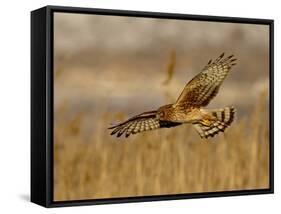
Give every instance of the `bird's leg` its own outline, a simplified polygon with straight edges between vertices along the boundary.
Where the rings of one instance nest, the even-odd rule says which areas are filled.
[[[212,121],[208,119],[202,119],[201,122],[202,125],[206,126],[210,126],[212,123]]]
[[[201,118],[200,123],[204,126],[208,126],[208,127],[212,126],[212,125],[216,120],[217,119],[208,112],[206,112],[204,116]]]

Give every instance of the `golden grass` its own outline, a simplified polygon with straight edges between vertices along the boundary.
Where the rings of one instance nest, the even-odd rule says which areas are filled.
[[[56,121],[54,127],[54,201],[121,197],[204,192],[252,189],[269,188],[269,129],[267,101],[264,94],[253,106],[253,111],[251,115],[240,117],[238,108],[238,118],[226,132],[209,140],[201,140],[190,124],[170,129],[164,129],[138,134],[128,138],[117,138],[109,134],[108,125],[117,118],[121,119],[125,116],[121,113],[112,114],[105,112],[98,115],[84,113],[75,115],[71,121]],[[94,124],[90,135],[84,129],[87,124]],[[59,108],[55,115],[65,114],[66,108]]]
[[[174,75],[175,71],[176,61],[176,53],[173,49],[173,51],[171,51],[169,61],[167,65],[167,76],[166,80],[163,83],[163,85],[168,85],[172,79]]]

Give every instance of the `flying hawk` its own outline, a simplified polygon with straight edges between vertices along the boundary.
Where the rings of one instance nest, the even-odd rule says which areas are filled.
[[[109,127],[109,129],[112,129],[111,135],[116,134],[119,138],[123,133],[127,138],[132,134],[162,128],[166,128],[175,127],[187,123],[189,123],[193,125],[201,138],[205,138],[212,137],[219,133],[224,131],[233,121],[235,114],[235,107],[227,107],[219,109],[208,109],[202,108],[208,105],[211,100],[216,96],[222,83],[231,69],[235,64],[236,59],[231,55],[225,58],[223,52],[215,61],[210,60],[200,73],[187,83],[182,92],[175,103],[162,106],[157,110],[142,113],[116,125]]]

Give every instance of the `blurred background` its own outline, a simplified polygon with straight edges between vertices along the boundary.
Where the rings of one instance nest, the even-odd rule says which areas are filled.
[[[54,201],[169,194],[269,188],[269,124],[268,120],[269,90],[269,27],[265,25],[243,24],[175,20],[62,13],[55,13],[54,24],[54,107],[55,114],[54,123]],[[237,108],[237,119],[225,133],[208,140],[202,140],[190,124],[171,129],[163,129],[134,135],[127,139],[110,136],[109,125],[118,122],[145,111],[156,110],[159,106],[175,102],[187,82],[203,69],[209,60],[217,58],[223,51],[227,55],[234,54],[238,62],[224,82],[218,94],[207,108],[219,108],[232,105]]]

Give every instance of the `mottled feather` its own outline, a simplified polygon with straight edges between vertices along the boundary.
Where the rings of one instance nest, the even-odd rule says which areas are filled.
[[[159,121],[156,118],[156,112],[158,111],[148,111],[150,112],[145,112],[141,114],[135,116],[131,118],[126,121],[112,126],[108,128],[113,130],[111,133],[111,135],[117,134],[117,137],[119,137],[123,134],[125,133],[126,138],[132,134],[135,134],[140,132],[142,131],[146,131],[158,128],[159,127],[160,127]]]
[[[201,107],[208,105],[211,100],[216,96],[223,81],[231,69],[235,64],[236,59],[231,55],[224,58],[224,52],[214,61],[210,60],[208,63],[199,74],[195,76],[192,80],[187,83],[184,89],[175,104],[185,102],[192,106]]]

